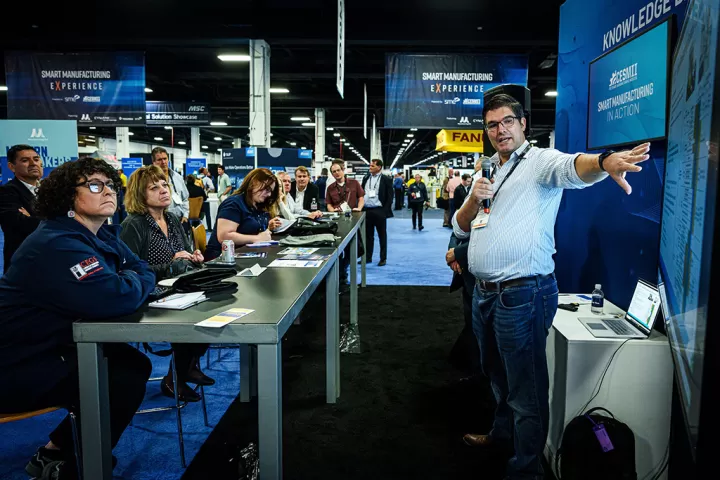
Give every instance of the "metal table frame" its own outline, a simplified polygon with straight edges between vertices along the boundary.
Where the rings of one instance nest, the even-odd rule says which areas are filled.
[[[133,323],[79,321],[74,324],[73,329],[78,352],[81,424],[84,478],[95,480],[112,480],[109,417],[109,403],[107,363],[103,355],[103,343],[171,341],[181,343],[224,343],[257,345],[257,370],[259,462],[263,480],[282,478],[282,338],[321,281],[326,278],[326,403],[336,403],[340,393],[339,308],[339,253],[351,242],[351,321],[357,324],[357,231],[364,232],[364,213],[355,213],[352,220],[357,220],[313,278],[283,315],[274,323],[246,323],[241,319],[220,329],[203,329],[188,323],[173,323],[166,320],[177,311],[163,311],[164,322],[143,321],[142,313]],[[249,361],[243,363],[244,383],[249,381]],[[227,303],[220,303],[221,312],[231,308],[235,302],[228,299]],[[210,316],[198,310],[197,322]],[[241,395],[247,401],[247,387]],[[252,314],[245,319],[252,322]],[[247,347],[242,354],[247,358]],[[243,298],[238,304],[247,303]]]

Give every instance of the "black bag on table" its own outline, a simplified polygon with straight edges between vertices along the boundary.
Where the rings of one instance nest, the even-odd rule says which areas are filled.
[[[555,458],[555,464],[560,480],[637,480],[635,460],[635,441],[633,431],[625,424],[615,419],[612,413],[601,407],[596,407],[570,421],[564,430],[560,447]],[[593,412],[605,411],[609,416]]]
[[[193,270],[175,277],[176,279],[172,286],[162,286],[158,285],[154,291],[149,295],[149,300],[152,301],[177,293],[189,293],[202,291],[208,294],[224,292],[231,293],[237,290],[237,284],[233,282],[225,282],[221,280],[235,276],[237,272],[235,268],[223,268],[219,269],[211,268],[201,268],[203,269]]]
[[[288,231],[291,236],[302,236],[322,234],[336,234],[338,229],[338,224],[334,221],[319,221],[303,217],[299,217],[294,224]]]

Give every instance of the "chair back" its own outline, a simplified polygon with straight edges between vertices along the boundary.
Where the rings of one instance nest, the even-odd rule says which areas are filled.
[[[194,239],[195,249],[200,250],[200,252],[204,254],[207,246],[207,241],[206,230],[203,224],[199,224],[193,228],[193,235]]]
[[[203,203],[203,197],[193,197],[189,199],[189,219],[199,219]]]

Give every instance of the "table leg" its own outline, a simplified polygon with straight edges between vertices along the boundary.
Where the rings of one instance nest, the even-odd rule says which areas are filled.
[[[107,362],[103,355],[102,345],[95,343],[77,343],[79,381],[82,454],[84,479],[112,480],[112,471],[108,385],[107,372]]]
[[[339,317],[339,265],[340,259],[336,257],[333,266],[330,270],[325,280],[326,284],[326,403],[335,403],[340,394],[340,371],[339,330],[340,326]],[[355,258],[355,263],[357,262],[356,255],[351,254],[351,258]],[[354,282],[356,286],[357,279],[355,278]]]
[[[366,248],[365,225],[365,220],[363,220],[360,225],[358,231],[360,232],[363,249],[362,261],[361,266],[361,285],[364,289],[366,286]]]
[[[240,378],[240,401],[247,404],[251,399],[251,354],[251,345],[243,344],[239,346]]]
[[[358,242],[356,233],[353,237],[350,243],[351,258],[350,263],[350,323],[356,325],[358,320],[358,293],[357,270],[357,252]]]
[[[259,464],[262,480],[282,480],[282,370],[281,343],[276,344],[258,345],[258,400]]]

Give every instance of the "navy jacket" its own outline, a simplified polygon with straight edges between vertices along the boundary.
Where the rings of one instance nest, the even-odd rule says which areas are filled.
[[[139,259],[119,238],[119,225],[104,225],[96,236],[74,219],[60,218],[41,222],[37,230],[26,239],[17,251],[10,269],[0,280],[0,383],[20,389],[48,390],[77,366],[71,324],[78,319],[108,319],[134,313],[145,301],[154,288],[155,276],[146,262]]]
[[[29,235],[36,229],[40,221],[34,214],[33,206],[34,202],[34,195],[17,178],[13,178],[5,185],[0,187],[0,225],[5,235],[4,252],[4,271],[7,272],[10,266],[12,256],[25,239]],[[26,216],[18,210],[23,207],[31,216]]]

